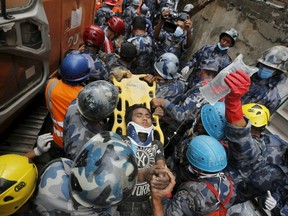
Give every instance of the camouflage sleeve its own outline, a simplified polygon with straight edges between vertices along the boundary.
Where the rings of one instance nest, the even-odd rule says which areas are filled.
[[[164,211],[165,212],[165,216],[179,216],[188,215],[193,216],[191,215],[196,215],[195,208],[195,203],[193,199],[186,190],[182,190],[178,192],[177,192],[169,202],[166,207]]]
[[[163,145],[160,141],[156,140],[154,142],[156,146],[156,152],[155,161],[161,160],[165,160],[164,154],[164,150]]]
[[[197,113],[198,107],[197,109],[197,104],[202,97],[199,90],[199,86],[197,87],[196,85],[196,88],[194,88],[188,91],[185,95],[186,96],[185,100],[180,102],[179,104],[175,104],[166,100],[165,99],[164,108],[165,110],[170,117],[179,122],[186,120],[190,121],[194,120]]]
[[[229,162],[233,163],[235,165],[239,168],[241,168],[249,166],[256,163],[258,161],[261,154],[261,150],[252,137],[251,132],[250,134],[251,127],[251,123],[246,118],[247,123],[246,127],[242,128],[237,127],[231,124],[227,123],[226,130],[226,137],[228,141],[229,145]]]

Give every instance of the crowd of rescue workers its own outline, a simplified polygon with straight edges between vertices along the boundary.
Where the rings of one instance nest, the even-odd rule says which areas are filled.
[[[214,104],[208,103],[201,91],[202,87],[209,84],[217,74],[233,62],[227,51],[237,43],[238,33],[236,29],[228,27],[219,33],[219,40],[214,44],[207,44],[192,54],[188,61],[183,60],[192,44],[193,28],[191,18],[192,4],[187,4],[180,13],[169,0],[153,1],[145,0],[143,4],[138,0],[124,1],[121,15],[112,10],[117,0],[106,0],[96,13],[94,24],[85,28],[82,47],[68,52],[61,63],[58,74],[47,81],[45,93],[46,104],[52,121],[51,132],[40,135],[35,148],[24,155],[9,154],[0,156],[0,215],[121,215],[126,216],[169,215],[173,216],[192,215],[246,215],[248,200],[257,200],[260,207],[270,211],[272,215],[288,216],[288,143],[277,135],[269,132],[265,129],[272,115],[280,106],[283,101],[277,88],[286,81],[288,70],[288,48],[279,44],[268,49],[258,58],[257,71],[250,77],[245,70],[238,69],[227,74],[223,81],[230,88],[229,93]],[[156,82],[155,96],[147,104],[143,100],[133,104],[119,102],[119,94],[126,95],[114,84],[142,74],[142,82],[147,82],[149,86]],[[123,118],[118,120],[125,123],[121,131],[112,131],[113,124],[118,121],[113,113],[116,109],[126,113]],[[46,166],[38,170],[32,159],[45,156],[49,158]],[[165,140],[160,142],[160,136],[155,133],[155,116],[157,116]]]

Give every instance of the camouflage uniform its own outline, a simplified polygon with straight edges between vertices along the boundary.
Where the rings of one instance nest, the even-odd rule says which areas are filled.
[[[218,61],[219,65],[219,69],[218,72],[219,72],[224,68],[230,64],[232,63],[232,61],[226,50],[225,51],[221,51],[217,46],[213,45],[205,45],[194,54],[191,60],[188,61],[186,65],[193,69],[192,73],[190,74],[188,78],[189,88],[191,88],[200,81],[199,74],[200,71],[199,68],[200,63],[204,60],[210,59],[214,59]]]
[[[175,216],[190,215],[203,215],[214,212],[224,207],[229,208],[233,204],[235,197],[233,182],[230,178],[228,173],[220,172],[213,177],[205,178],[196,178],[188,169],[189,162],[188,161],[185,154],[187,150],[188,145],[191,141],[191,137],[181,142],[181,145],[175,147],[175,151],[166,161],[168,166],[172,171],[176,177],[176,184],[174,188],[178,190],[171,200],[169,200],[165,207],[165,216],[171,215]],[[207,186],[206,182],[212,185],[216,190],[222,192],[218,195],[220,195],[220,202],[216,198],[214,193]],[[222,202],[223,206],[219,203]]]
[[[125,201],[121,202],[117,209],[120,212],[121,216],[147,216],[152,215],[152,208],[150,200],[150,186],[148,182],[142,182],[140,183],[136,183],[136,186],[135,186],[131,196],[126,199]],[[146,146],[141,146],[136,143],[132,138],[125,138],[127,142],[132,142],[132,149],[135,149],[136,153],[137,160],[138,170],[146,169],[155,165],[158,160],[165,160],[164,156],[164,152],[163,145],[160,141],[154,140],[150,145]]]
[[[200,103],[203,98],[201,94],[199,89],[203,84],[204,83],[208,81],[209,80],[205,80],[202,82],[197,84],[194,88],[190,89],[183,95],[181,97],[179,102],[175,103],[165,100],[163,107],[165,109],[165,113],[166,113],[173,119],[179,123],[183,123],[183,121],[186,121],[186,124],[192,123],[196,117],[199,112]]]
[[[191,179],[180,186],[175,194],[165,207],[165,216],[199,215],[203,215],[211,213],[221,209],[222,203],[226,209],[233,205],[233,187],[231,183],[225,174],[220,172],[220,177],[214,177],[201,179]],[[219,198],[217,199],[214,193],[207,187],[206,183],[210,184],[214,187],[216,191],[222,191],[219,194]]]
[[[157,57],[158,57],[165,53],[169,52],[174,54],[178,57],[179,61],[181,61],[183,56],[185,56],[186,51],[188,50],[184,48],[184,47],[186,43],[186,35],[180,36],[179,38],[175,39],[173,39],[171,34],[163,30],[162,29],[159,36],[159,40],[157,43]]]
[[[186,82],[180,79],[177,79],[173,80],[168,80],[158,81],[156,84],[156,97],[159,98],[163,98],[174,102],[179,101],[179,98],[186,92],[188,85]]]
[[[76,53],[80,53],[81,54],[88,60],[89,66],[92,70],[90,77],[89,76],[90,80],[88,81],[104,80],[108,80],[109,78],[109,74],[107,70],[106,69],[104,62],[98,58],[98,56],[90,52],[89,50],[85,49],[84,50],[78,51],[79,50],[74,50],[71,52],[72,54]]]
[[[131,68],[133,74],[144,74],[153,73],[153,66],[155,59],[153,41],[151,37],[146,34],[144,35],[137,35],[133,37],[128,39],[127,41],[132,43],[132,44],[136,46],[137,50],[137,56],[136,60],[132,63]]]
[[[123,11],[122,18],[125,24],[126,39],[131,33],[131,28],[132,22],[134,18],[134,17],[138,16],[137,11],[137,9],[133,6],[131,5],[129,6]]]
[[[122,61],[119,61],[120,58],[121,57],[116,54],[110,54],[106,56],[105,61],[107,70],[111,71],[110,72],[110,74],[112,70],[118,68],[116,69],[123,70],[130,70],[130,68],[129,68],[125,65],[120,62]]]
[[[70,105],[67,110],[64,121],[64,130],[63,134],[64,144],[64,150],[66,157],[71,159],[74,160],[77,154],[86,142],[96,134],[102,131],[106,131],[106,128],[103,121],[101,121],[97,123],[92,124],[87,122],[81,115],[77,108],[77,100],[74,100]]]
[[[108,6],[104,6],[100,8],[99,9],[96,13],[94,19],[94,24],[98,25],[99,26],[106,25],[106,24],[109,19],[115,15],[115,14]]]
[[[41,215],[52,216],[58,216],[69,215],[73,216],[80,215],[94,216],[107,215],[119,215],[116,211],[116,207],[105,209],[98,209],[88,208],[80,205],[73,200],[69,186],[69,177],[73,161],[66,158],[60,158],[53,161],[48,164],[40,177],[40,182],[38,188],[38,192],[35,201],[37,211],[41,213]]]
[[[246,127],[240,128],[227,123],[226,130],[226,137],[229,143],[229,162],[227,168],[226,168],[232,178],[236,188],[237,197],[235,202],[237,203],[246,201],[258,196],[266,195],[267,190],[272,190],[281,181],[285,182],[286,177],[281,168],[276,164],[268,162],[272,160],[269,151],[267,151],[267,146],[279,145],[279,139],[272,139],[267,135],[263,134],[262,138],[253,138],[250,132],[251,126],[250,122],[246,119],[248,123]]]
[[[157,1],[153,0],[144,0],[143,3],[144,4],[149,8],[150,18],[151,23],[153,23],[154,19],[153,21],[155,15],[157,12]]]
[[[279,94],[277,86],[285,83],[287,78],[284,73],[279,74],[279,76],[273,76],[270,78],[266,79],[262,79],[258,77],[257,73],[251,77],[251,83],[249,91],[242,97],[242,104],[253,103],[257,103],[261,104],[265,106],[269,109],[271,116],[276,110],[281,102],[281,98]]]

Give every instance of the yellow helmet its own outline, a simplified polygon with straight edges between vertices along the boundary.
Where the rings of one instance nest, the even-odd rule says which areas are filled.
[[[24,156],[13,154],[8,154],[0,156],[0,216],[10,215],[16,212],[21,206],[25,204],[28,199],[30,198],[34,191],[36,186],[38,175],[37,168],[35,164],[30,162],[28,158]]]
[[[270,111],[263,105],[254,103],[250,103],[242,106],[242,110],[244,114],[250,121],[252,126],[256,127],[260,127],[265,126],[267,125],[270,119]]]

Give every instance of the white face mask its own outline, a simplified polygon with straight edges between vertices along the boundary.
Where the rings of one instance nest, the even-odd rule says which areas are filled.
[[[184,32],[182,28],[178,26],[173,34],[175,37],[179,37],[183,35],[184,33]]]
[[[225,51],[223,50],[228,50],[229,47],[222,47],[220,42],[219,41],[217,45],[220,50]]]

